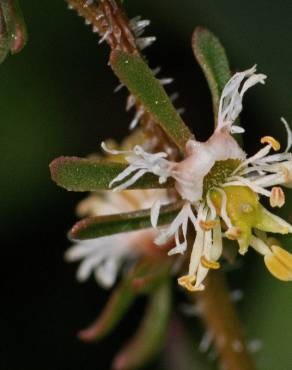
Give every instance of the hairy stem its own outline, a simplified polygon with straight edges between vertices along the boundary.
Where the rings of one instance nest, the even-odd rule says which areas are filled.
[[[255,366],[246,346],[243,330],[235,309],[233,303],[231,302],[229,290],[223,274],[217,271],[213,271],[208,274],[206,281],[206,290],[197,294],[197,303],[199,306],[201,315],[214,339],[214,343],[221,360],[223,370],[255,370]]]
[[[86,24],[92,25],[93,32],[98,33],[101,38],[99,42],[103,41],[107,43],[111,50],[121,50],[131,54],[142,54],[137,44],[137,40],[135,34],[131,28],[129,19],[124,11],[122,4],[120,0],[101,0],[97,1],[83,0],[65,0],[68,4],[69,8],[76,10],[79,15],[85,19]],[[151,146],[148,150],[157,151],[163,151],[169,153],[169,158],[173,160],[177,158],[179,154],[178,148],[169,140],[164,132],[156,123],[151,114],[144,109],[139,99],[135,99],[132,105],[130,101],[134,98],[130,94],[127,101],[127,111],[133,104],[139,117],[139,121],[141,124],[144,132],[151,142]],[[150,139],[155,138],[155,140]]]

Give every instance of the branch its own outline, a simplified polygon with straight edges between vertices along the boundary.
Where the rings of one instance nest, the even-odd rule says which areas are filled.
[[[255,366],[246,346],[243,330],[235,309],[231,301],[229,292],[223,273],[216,271],[210,271],[206,280],[206,287],[203,292],[197,293],[196,302],[199,306],[202,317],[206,324],[206,326],[213,336],[216,348],[221,359],[222,367],[227,370],[255,370]]]
[[[121,1],[117,0],[101,0],[97,1],[91,0],[65,0],[71,9],[75,9],[80,16],[84,18],[87,24],[91,24],[93,28],[93,32],[97,32],[101,37],[99,43],[106,41],[111,50],[121,50],[131,54],[141,54],[135,34],[130,25],[130,22],[123,9]],[[133,95],[129,95],[127,103],[128,110],[135,105],[136,112],[136,116],[141,124],[144,132],[149,139],[155,138],[150,141],[151,146],[150,150],[155,151],[163,151],[170,154],[169,158],[173,160],[178,158],[179,152],[176,146],[169,140],[164,132],[157,124],[151,114],[144,109],[142,103],[137,99],[133,99]],[[131,101],[135,103],[133,105]]]

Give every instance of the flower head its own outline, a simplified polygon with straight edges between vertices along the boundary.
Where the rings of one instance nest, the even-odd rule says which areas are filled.
[[[250,245],[264,256],[265,263],[272,274],[283,280],[290,280],[292,274],[291,255],[277,246],[268,246],[265,241],[254,235],[254,231],[288,234],[292,232],[292,226],[277,216],[272,214],[259,203],[259,196],[269,197],[271,207],[281,207],[285,202],[284,192],[278,185],[291,186],[292,154],[288,152],[292,143],[292,134],[286,121],[282,119],[288,134],[288,144],[286,150],[279,154],[270,154],[271,150],[278,151],[281,145],[272,137],[266,136],[260,142],[266,145],[254,155],[249,158],[231,134],[243,132],[242,128],[234,124],[242,109],[243,96],[248,89],[258,83],[264,84],[266,76],[262,74],[256,74],[256,65],[250,69],[235,74],[224,87],[220,101],[216,129],[210,138],[205,142],[189,140],[186,145],[184,158],[179,162],[168,161],[166,152],[148,153],[138,144],[131,150],[122,152],[108,149],[106,145],[102,144],[103,149],[112,155],[124,154],[129,166],[112,181],[110,187],[117,184],[113,190],[118,191],[124,190],[135,182],[146,173],[157,175],[161,184],[165,183],[169,177],[174,179],[177,193],[185,202],[181,210],[169,226],[161,230],[155,241],[159,246],[174,236],[176,245],[168,254],[183,253],[187,250],[187,231],[190,221],[196,232],[196,236],[191,254],[188,273],[178,279],[179,284],[192,291],[204,289],[203,281],[210,269],[220,268],[219,259],[222,252],[222,237],[239,241],[239,253],[244,254]],[[155,202],[152,207],[151,216],[152,225],[156,229],[159,216],[160,202]],[[285,259],[291,262],[284,263]]]

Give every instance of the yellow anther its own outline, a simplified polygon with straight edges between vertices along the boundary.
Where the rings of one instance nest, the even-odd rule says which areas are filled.
[[[212,229],[213,229],[216,224],[216,221],[215,220],[211,220],[205,221],[201,220],[200,219],[199,224],[201,228],[202,229],[206,231],[208,231]]]
[[[185,275],[179,278],[178,279],[178,284],[185,288],[186,289],[192,292],[194,292],[198,290],[199,289],[195,288],[194,284],[196,280],[196,277],[193,275]]]
[[[216,261],[212,261],[208,260],[205,256],[202,256],[201,259],[201,263],[203,266],[204,267],[210,269],[219,269],[220,267],[220,263]]]
[[[282,207],[285,203],[285,195],[281,187],[273,187],[271,191],[270,201],[270,205],[273,207]]]
[[[285,281],[291,281],[292,279],[292,254],[288,252],[282,248],[274,245],[271,248],[272,253],[265,256],[264,259],[265,264],[268,269],[271,273],[273,275],[280,280]]]
[[[267,143],[267,144],[271,145],[272,148],[276,151],[278,151],[280,148],[280,144],[276,139],[271,136],[265,136],[261,138],[261,143],[263,144]]]
[[[238,227],[231,227],[233,228],[229,228],[225,233],[226,237],[231,240],[238,240],[242,233],[241,229]]]

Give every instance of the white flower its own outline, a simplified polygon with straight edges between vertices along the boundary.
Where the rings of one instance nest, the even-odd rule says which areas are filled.
[[[151,229],[143,230],[117,234],[83,241],[75,241],[74,245],[65,252],[65,258],[68,262],[81,261],[77,271],[77,277],[78,281],[82,282],[88,279],[92,273],[93,273],[98,284],[105,288],[110,288],[116,281],[120,269],[124,264],[128,265],[134,260],[140,256],[151,252],[149,248],[152,244],[157,233]],[[78,205],[77,210],[78,214],[83,216],[88,215],[93,216],[113,214],[138,210],[142,208],[147,208],[159,199],[162,204],[169,203],[171,199],[167,196],[167,192],[162,189],[160,190],[145,190],[125,191],[122,193],[115,193],[107,191],[92,194]]]
[[[180,284],[190,290],[200,290],[204,288],[203,281],[210,268],[219,268],[218,260],[222,251],[221,219],[226,227],[225,236],[230,239],[237,240],[240,247],[239,252],[244,255],[249,245],[256,249],[252,232],[253,228],[269,232],[292,233],[292,226],[283,220],[264,209],[258,202],[258,194],[269,197],[271,206],[282,206],[285,201],[283,190],[278,185],[292,186],[292,154],[288,153],[292,142],[292,134],[286,121],[282,119],[288,134],[288,145],[284,153],[268,155],[272,149],[279,150],[280,145],[274,138],[267,136],[260,141],[266,146],[249,159],[231,134],[243,132],[243,128],[233,125],[242,109],[242,99],[248,89],[258,83],[264,84],[266,76],[262,74],[256,74],[256,67],[235,74],[224,87],[220,101],[216,130],[206,142],[188,141],[185,150],[185,158],[179,162],[168,161],[166,152],[148,153],[138,145],[131,151],[123,152],[111,150],[102,144],[104,150],[112,154],[125,154],[129,166],[114,179],[110,185],[119,184],[112,190],[117,191],[125,189],[133,184],[146,173],[151,173],[157,176],[162,185],[169,178],[174,178],[176,190],[185,203],[181,211],[167,228],[162,230],[156,239],[157,244],[164,243],[174,235],[176,246],[168,254],[184,253],[187,248],[187,229],[190,220],[196,231],[196,236],[191,255],[188,274],[178,279]],[[159,215],[160,204],[155,202],[152,207],[151,217],[152,225],[156,228]]]
[[[77,276],[78,281],[82,282],[88,279],[92,272],[93,273],[97,282],[104,288],[110,288],[115,282],[120,267],[124,260],[130,257],[134,258],[135,254],[131,250],[127,238],[126,238],[120,234],[93,239],[87,240],[75,243],[66,253],[65,256],[66,261],[72,262],[81,260],[80,266],[78,267]]]

